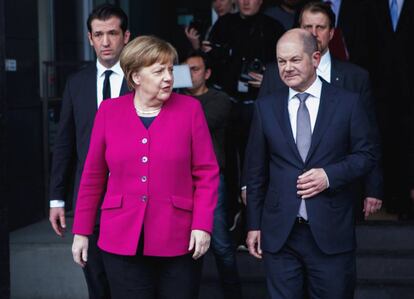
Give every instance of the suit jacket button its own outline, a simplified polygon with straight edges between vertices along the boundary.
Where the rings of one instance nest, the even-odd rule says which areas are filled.
[[[142,176],[141,179],[142,182],[146,182],[147,181],[147,177],[146,176]]]
[[[144,138],[141,140],[142,144],[146,144],[148,141],[148,139],[146,138]]]
[[[147,200],[147,196],[145,195],[144,194],[141,198],[142,202],[146,202]]]
[[[145,156],[144,155],[141,159],[143,163],[147,163],[148,159],[149,158]]]

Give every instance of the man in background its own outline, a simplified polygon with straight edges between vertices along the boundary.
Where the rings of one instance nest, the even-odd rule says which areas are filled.
[[[97,58],[96,62],[75,74],[68,79],[63,96],[59,125],[54,147],[50,183],[50,212],[49,219],[56,234],[63,237],[66,228],[65,205],[68,192],[68,178],[70,174],[71,163],[75,158],[76,164],[73,201],[75,206],[81,175],[89,146],[90,136],[96,112],[100,104],[103,100],[125,94],[128,90],[124,75],[119,63],[119,57],[122,50],[129,40],[130,34],[128,30],[128,19],[126,15],[119,7],[108,4],[104,4],[95,8],[89,16],[87,22],[89,43],[94,48]],[[89,298],[110,298],[110,291],[103,264],[100,249],[96,246],[99,233],[99,225],[97,224],[94,232],[89,241],[88,257],[84,272],[88,288]]]
[[[233,299],[238,299],[242,298],[240,281],[237,266],[235,248],[233,244],[229,229],[228,220],[228,201],[226,181],[224,175],[224,171],[226,163],[225,150],[225,146],[226,142],[225,138],[226,128],[228,124],[231,103],[228,95],[213,88],[207,87],[207,81],[211,75],[211,69],[206,54],[200,51],[194,51],[188,55],[185,61],[190,69],[193,86],[185,90],[188,94],[199,100],[203,108],[212,139],[213,145],[220,169],[220,174],[219,195],[217,204],[214,214],[214,220],[211,244],[212,251],[215,256],[216,263],[222,286],[224,298]]]

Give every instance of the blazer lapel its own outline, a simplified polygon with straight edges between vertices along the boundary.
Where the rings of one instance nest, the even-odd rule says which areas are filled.
[[[310,148],[305,162],[308,162],[321,140],[323,136],[331,121],[335,111],[337,101],[335,97],[335,92],[329,88],[329,84],[324,81],[323,82],[321,96],[317,117],[315,125],[312,136],[311,146]]]
[[[289,93],[287,88],[283,88],[282,92],[277,92],[276,101],[273,102],[273,110],[275,113],[276,118],[283,133],[289,146],[294,154],[301,163],[302,161],[297,146],[295,142],[290,121],[288,109],[288,97]]]
[[[120,92],[119,96],[122,96],[130,92],[129,88],[128,87],[127,81],[126,80],[124,76],[122,83]]]
[[[85,81],[86,82],[84,90],[84,101],[85,111],[87,111],[88,117],[88,119],[90,119],[94,120],[97,109],[97,74],[96,64],[92,64],[89,68],[88,70],[87,77]]]
[[[344,76],[334,58],[331,58],[331,84],[338,87],[344,88]]]

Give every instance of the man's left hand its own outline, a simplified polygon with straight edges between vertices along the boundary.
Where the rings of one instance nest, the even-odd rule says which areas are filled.
[[[366,197],[364,200],[364,206],[363,210],[365,219],[371,214],[373,214],[380,210],[382,205],[382,200],[376,198],[370,197]]]
[[[328,179],[324,169],[320,168],[314,168],[304,173],[298,177],[297,183],[297,187],[298,191],[297,194],[301,196],[302,199],[306,199],[314,196],[318,194],[328,188]]]

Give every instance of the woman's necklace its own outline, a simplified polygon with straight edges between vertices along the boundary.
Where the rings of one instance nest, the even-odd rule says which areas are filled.
[[[136,112],[141,115],[144,114],[144,115],[155,114],[159,112],[160,112],[160,111],[162,107],[156,108],[158,109],[148,110],[142,110],[140,109],[136,106],[135,105]]]
[[[134,105],[136,112],[139,116],[158,115],[162,107],[162,105],[161,104],[158,108],[147,110],[143,110],[139,108],[137,103],[134,100]]]

